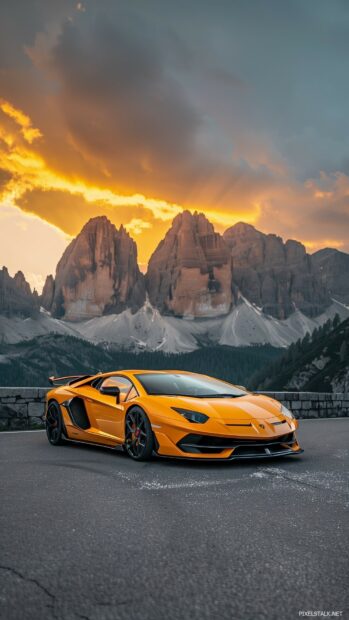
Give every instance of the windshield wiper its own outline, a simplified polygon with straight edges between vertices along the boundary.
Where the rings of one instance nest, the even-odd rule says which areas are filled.
[[[167,393],[152,392],[148,392],[148,395],[170,396],[181,397],[191,397],[195,398],[200,397],[195,395],[189,394],[171,393],[165,392]]]

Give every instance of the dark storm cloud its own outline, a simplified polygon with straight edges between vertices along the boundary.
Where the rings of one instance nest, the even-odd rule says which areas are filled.
[[[294,0],[290,2],[249,0],[200,0],[171,2],[156,0],[107,0],[78,2],[24,2],[7,3],[8,25],[1,44],[7,58],[0,80],[7,96],[30,115],[45,137],[38,147],[51,168],[67,175],[125,193],[142,192],[148,196],[229,215],[259,213],[259,222],[267,229],[305,239],[326,236],[326,218],[333,238],[343,239],[347,204],[334,174],[339,170],[347,174],[349,122],[347,111],[349,85],[346,77],[349,53],[349,5],[339,0]],[[326,176],[326,199],[317,197],[323,183],[322,170]],[[307,182],[309,178],[316,179],[311,187]]]
[[[275,148],[299,177],[305,178],[318,173],[319,169],[337,169],[348,152],[349,119],[346,110],[349,93],[349,84],[345,77],[349,62],[349,4],[341,1],[318,0],[283,2],[279,0],[254,1],[237,0],[222,2],[201,2],[199,11],[197,3],[177,3],[162,9],[174,28],[179,27],[184,40],[189,41],[195,52],[197,77],[198,67],[216,68],[242,81],[245,86],[243,90],[222,91],[217,83],[215,92],[209,91],[211,85],[193,80],[193,97],[197,104],[209,109],[230,131],[232,142],[237,134],[252,132],[255,136],[268,135]],[[190,90],[190,79],[186,85]]]
[[[24,53],[25,46],[33,43],[36,34],[45,30],[49,24],[63,19],[67,12],[75,4],[68,0],[59,0],[59,3],[52,0],[43,1],[39,0],[17,0],[14,2],[11,0],[1,0],[0,5],[0,22],[1,26],[0,47],[0,66],[4,69],[16,69],[25,67],[29,68],[30,62]]]
[[[121,25],[110,24],[105,18],[100,17],[92,24],[83,29],[67,22],[51,54],[50,65],[60,84],[63,107],[69,128],[84,147],[110,162],[110,157],[129,159],[128,164],[147,167],[167,165],[170,157],[173,163],[191,154],[196,133],[201,121],[198,113],[186,100],[180,85],[167,75],[162,64],[161,51],[141,33],[140,24],[138,33],[132,21],[128,20]]]
[[[40,85],[38,72],[34,73],[36,90],[42,88],[41,97],[56,86],[63,95],[64,110],[72,136],[85,148],[101,153],[120,155],[120,144],[126,137],[135,170],[150,169],[170,160],[176,174],[178,165],[181,174],[190,165],[189,180],[193,175],[205,178],[211,167],[227,161],[235,147],[251,133],[260,142],[266,134],[275,152],[302,179],[318,174],[319,169],[338,170],[348,156],[349,119],[346,110],[349,93],[349,84],[345,77],[349,59],[349,4],[338,0],[295,0],[286,3],[279,0],[234,0],[175,2],[152,0],[106,0],[81,2],[84,12],[76,11],[77,2],[65,0],[61,2],[10,2],[6,0],[1,4],[6,25],[0,38],[5,63],[28,69],[29,61],[23,50],[34,45],[36,33],[35,57],[38,62],[43,53],[53,53],[52,78]],[[251,165],[255,164],[253,148],[243,154]],[[42,49],[41,32],[46,38],[46,49]],[[28,105],[36,94],[27,92]],[[199,153],[205,161],[193,164]],[[124,116],[127,106],[130,112],[125,121]],[[138,135],[140,145],[134,150]],[[55,42],[65,20],[63,31]],[[237,175],[231,170],[233,182]]]
[[[60,111],[64,116],[71,140],[77,150],[110,178],[116,179],[116,188],[121,191],[139,191],[168,200],[189,204],[199,196],[203,207],[210,205],[218,207],[226,203],[237,184],[244,188],[248,176],[250,188],[246,188],[247,193],[271,183],[272,171],[265,169],[254,170],[245,163],[233,164],[220,150],[221,136],[210,134],[210,120],[205,113],[187,94],[185,86],[181,81],[178,69],[183,67],[183,58],[190,58],[189,50],[179,55],[180,39],[167,29],[153,33],[144,19],[123,11],[112,20],[107,13],[100,12],[91,19],[87,14],[77,21],[66,21],[55,43],[43,51],[40,42],[28,52],[36,65],[45,69],[50,79],[55,81]],[[241,86],[241,81],[222,70],[214,68],[211,78],[220,82]]]

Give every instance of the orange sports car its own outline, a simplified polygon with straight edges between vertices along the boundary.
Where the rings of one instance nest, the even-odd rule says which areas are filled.
[[[56,378],[51,377],[50,382],[54,387],[47,395],[45,418],[48,441],[54,445],[70,440],[112,447],[122,446],[129,456],[136,460],[148,460],[154,453],[160,456],[200,459],[230,460],[252,458],[267,458],[285,455],[293,455],[302,453],[295,434],[298,423],[290,411],[277,401],[267,396],[250,393],[246,389],[211,377],[189,372],[177,371],[127,370],[94,375]]]

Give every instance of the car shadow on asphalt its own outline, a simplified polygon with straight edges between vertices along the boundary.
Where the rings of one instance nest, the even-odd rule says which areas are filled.
[[[301,463],[304,459],[304,455],[292,456],[281,456],[269,458],[247,458],[243,460],[217,460],[211,459],[199,460],[187,458],[166,457],[155,455],[148,461],[142,461],[138,462],[131,459],[123,450],[120,445],[115,448],[96,445],[71,441],[67,441],[62,447],[66,449],[72,449],[92,454],[103,454],[107,457],[125,460],[135,465],[150,466],[155,466],[159,465],[163,468],[180,470],[183,469],[188,469],[201,471],[206,470],[212,471],[216,470],[232,468],[235,470],[244,470],[257,469],[267,465],[279,466],[281,464]]]

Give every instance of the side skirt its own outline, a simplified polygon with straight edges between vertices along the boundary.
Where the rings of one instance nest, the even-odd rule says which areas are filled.
[[[79,444],[103,448],[107,448],[111,450],[117,450],[117,448],[122,448],[123,444],[122,443],[118,443],[113,446],[108,445],[91,441],[85,441],[71,438],[67,437],[66,442],[77,444]]]

